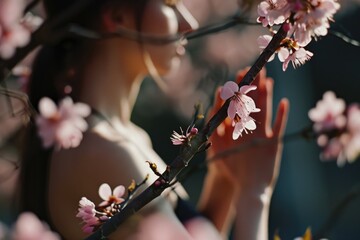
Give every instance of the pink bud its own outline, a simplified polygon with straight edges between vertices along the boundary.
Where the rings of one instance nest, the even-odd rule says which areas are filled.
[[[283,30],[287,32],[290,30],[291,26],[291,24],[289,23],[284,23],[283,26]]]
[[[190,132],[192,136],[193,135],[196,135],[198,133],[198,129],[194,127],[193,127]]]

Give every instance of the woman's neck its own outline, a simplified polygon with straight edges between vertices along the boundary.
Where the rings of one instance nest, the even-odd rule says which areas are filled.
[[[121,53],[116,53],[116,49],[106,46],[101,48],[89,57],[87,55],[86,64],[83,68],[81,79],[80,93],[79,100],[88,104],[100,112],[114,125],[123,124],[121,125],[128,124],[130,121],[131,113],[138,94],[139,88],[144,75],[139,73],[139,71],[132,70],[128,65],[125,58],[121,57]]]

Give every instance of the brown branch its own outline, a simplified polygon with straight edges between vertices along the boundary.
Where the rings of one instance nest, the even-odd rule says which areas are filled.
[[[154,183],[142,192],[139,196],[135,198],[120,212],[104,223],[102,227],[90,236],[86,238],[87,240],[104,239],[117,229],[117,227],[132,215],[143,207],[161,194],[166,188],[170,186],[170,182],[185,168],[196,153],[200,151],[207,142],[208,138],[213,132],[227,116],[227,108],[229,104],[229,100],[224,103],[224,104],[219,111],[215,114],[201,131],[197,135],[193,137],[189,143],[183,146],[179,155],[175,158],[166,171],[164,171],[163,176],[158,178]],[[286,36],[286,31],[281,27],[269,44],[264,50],[257,60],[244,77],[239,86],[250,85],[257,75],[277,49],[282,41]],[[160,181],[166,179],[168,182]],[[162,183],[160,186],[158,180]]]

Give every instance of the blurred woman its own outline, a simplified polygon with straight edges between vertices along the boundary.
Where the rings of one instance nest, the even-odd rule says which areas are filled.
[[[122,37],[105,38],[98,40],[67,38],[51,46],[44,46],[35,61],[29,89],[29,97],[33,106],[38,106],[42,97],[48,97],[57,103],[66,96],[71,96],[75,102],[83,102],[91,107],[92,113],[87,119],[89,126],[79,146],[75,148],[58,150],[43,147],[35,125],[29,126],[23,158],[21,177],[21,211],[33,211],[41,218],[45,220],[66,239],[80,239],[86,236],[79,225],[79,219],[75,217],[80,199],[84,196],[97,202],[101,201],[96,191],[102,183],[107,183],[111,186],[130,184],[131,179],[142,179],[150,171],[146,161],[155,162],[160,170],[167,168],[165,164],[152,149],[151,142],[146,132],[131,122],[130,117],[143,78],[154,72],[161,75],[176,67],[185,51],[186,41],[174,41],[159,45],[140,40],[142,36],[149,35],[160,38],[182,35],[197,28],[198,24],[181,1],[153,0],[125,1],[106,0],[92,2],[73,22],[99,33],[112,33],[125,29],[136,33],[140,36],[138,40]],[[166,192],[129,219],[110,236],[111,239],[218,239],[228,234],[230,224],[235,220],[237,239],[267,239],[267,222],[270,200],[278,172],[281,149],[281,144],[275,141],[263,146],[261,150],[253,148],[211,164],[205,182],[198,209],[199,213],[182,223],[175,213],[177,206],[177,197],[174,193]],[[257,79],[258,90],[253,97],[262,111],[254,116],[261,125],[255,132],[236,142],[230,139],[231,124],[226,121],[222,132],[218,131],[212,138],[214,145],[209,153],[212,156],[228,148],[257,137],[276,140],[283,133],[286,123],[288,105],[285,100],[281,102],[274,127],[271,127],[272,80],[266,78],[263,72]],[[75,0],[43,0],[48,18],[52,18],[73,4]],[[179,185],[176,190],[180,196],[186,196],[184,189]],[[148,185],[155,181],[155,176],[149,176]],[[214,110],[219,107],[220,99]]]

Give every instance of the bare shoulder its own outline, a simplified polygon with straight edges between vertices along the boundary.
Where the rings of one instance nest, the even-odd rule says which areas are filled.
[[[58,152],[54,154],[52,164],[58,166],[56,167],[60,172],[62,168],[67,169],[68,179],[75,178],[71,181],[79,180],[80,177],[84,177],[88,179],[87,185],[99,184],[106,182],[110,184],[120,184],[127,185],[133,178],[135,179],[141,177],[142,179],[142,167],[137,164],[139,161],[139,155],[133,145],[121,137],[113,137],[103,136],[96,132],[90,131],[85,133],[83,141],[78,148]]]

